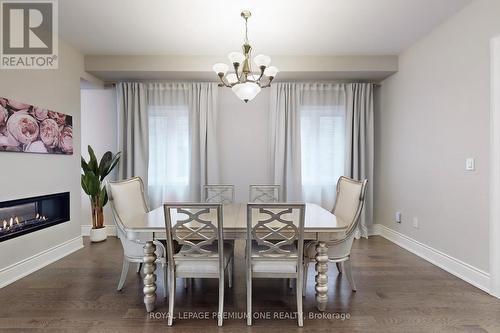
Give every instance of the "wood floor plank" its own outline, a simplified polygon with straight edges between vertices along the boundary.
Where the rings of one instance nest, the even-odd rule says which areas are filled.
[[[115,291],[120,274],[122,253],[120,241],[112,237],[103,243],[91,244],[85,239],[85,248],[30,275],[0,290],[0,332],[90,332],[94,333],[121,332],[156,332],[160,331],[209,333],[214,332],[264,332],[268,333],[291,332],[400,332],[500,332],[500,301],[380,237],[373,237],[356,241],[353,248],[353,273],[358,289],[357,293],[352,292],[346,279],[331,265],[329,272],[329,302],[324,316],[316,311],[314,292],[314,265],[310,265],[307,293],[304,303],[305,320],[303,329],[297,328],[295,318],[291,318],[295,310],[295,292],[289,289],[285,281],[259,279],[254,281],[254,311],[263,314],[285,313],[284,317],[255,319],[253,327],[247,327],[243,318],[246,308],[245,274],[243,257],[244,243],[236,242],[236,267],[233,289],[226,291],[225,310],[234,317],[224,320],[224,327],[218,328],[214,319],[189,319],[187,314],[217,311],[217,281],[195,279],[193,285],[185,290],[180,282],[176,291],[175,315],[183,317],[176,320],[172,328],[168,327],[164,316],[167,312],[167,299],[162,298],[163,288],[159,274],[157,308],[153,315],[146,313],[142,300],[142,284],[140,275],[130,270],[123,291]],[[335,314],[349,317],[339,318]]]

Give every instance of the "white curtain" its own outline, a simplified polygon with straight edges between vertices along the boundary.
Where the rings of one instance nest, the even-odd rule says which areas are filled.
[[[302,97],[302,92],[301,85],[290,83],[280,83],[271,85],[271,102],[269,124],[270,128],[269,133],[270,174],[275,184],[280,184],[282,192],[281,195],[283,201],[301,201],[302,197],[301,182],[300,108]]]
[[[275,183],[283,186],[283,198],[288,201],[302,201],[316,203],[327,209],[332,209],[335,201],[337,179],[343,175],[357,179],[372,179],[373,169],[373,93],[371,84],[298,83],[277,83],[272,86],[271,93],[270,126],[270,173]],[[371,223],[372,196],[368,195],[358,235],[367,236],[367,223]]]
[[[138,176],[142,178],[146,187],[148,179],[148,115],[146,109],[146,93],[143,83],[131,82],[125,82],[117,84],[117,106],[119,118],[119,148],[122,153],[122,156],[119,162],[119,178],[122,179]]]
[[[217,85],[213,83],[154,83],[146,83],[147,108],[149,119],[149,176],[148,187],[151,207],[155,208],[167,201],[200,201],[201,185],[209,183],[217,183],[219,179],[218,157],[216,140],[217,98]]]
[[[365,205],[360,218],[360,224],[356,236],[368,237],[368,225],[372,224],[373,218],[373,183],[374,161],[374,111],[373,88],[373,84],[351,84],[346,86],[346,148],[345,175],[351,178],[358,179],[368,179],[369,181],[366,191]]]

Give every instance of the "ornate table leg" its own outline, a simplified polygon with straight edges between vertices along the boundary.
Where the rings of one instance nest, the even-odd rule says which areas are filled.
[[[143,285],[144,301],[147,312],[153,311],[155,307],[156,295],[156,277],[155,273],[156,267],[156,260],[157,258],[155,253],[156,247],[153,241],[147,241],[144,247],[144,258],[143,272],[144,274],[143,281],[144,287]]]
[[[316,260],[315,269],[317,273],[315,278],[316,284],[315,286],[317,307],[319,311],[325,311],[327,305],[328,293],[328,260],[327,247],[324,241],[319,241],[316,247],[316,254],[315,258]]]

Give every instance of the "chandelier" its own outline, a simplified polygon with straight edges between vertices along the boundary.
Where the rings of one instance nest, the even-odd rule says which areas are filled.
[[[229,65],[222,63],[218,63],[213,66],[213,69],[218,76],[221,82],[218,86],[231,88],[234,93],[242,100],[246,103],[251,100],[264,88],[270,87],[272,81],[278,72],[277,68],[269,65],[271,61],[270,57],[262,54],[258,55],[253,59],[255,64],[261,71],[252,73],[251,64],[251,53],[252,49],[248,39],[248,20],[252,13],[246,10],[241,13],[241,17],[245,20],[245,39],[242,47],[243,53],[239,52],[233,52],[229,53],[228,57],[235,71],[228,73]]]

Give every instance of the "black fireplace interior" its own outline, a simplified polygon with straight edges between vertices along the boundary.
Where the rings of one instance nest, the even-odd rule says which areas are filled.
[[[69,221],[70,217],[70,196],[69,192],[55,194],[35,197],[8,201],[0,202],[0,242],[9,239],[28,233],[58,224]]]

